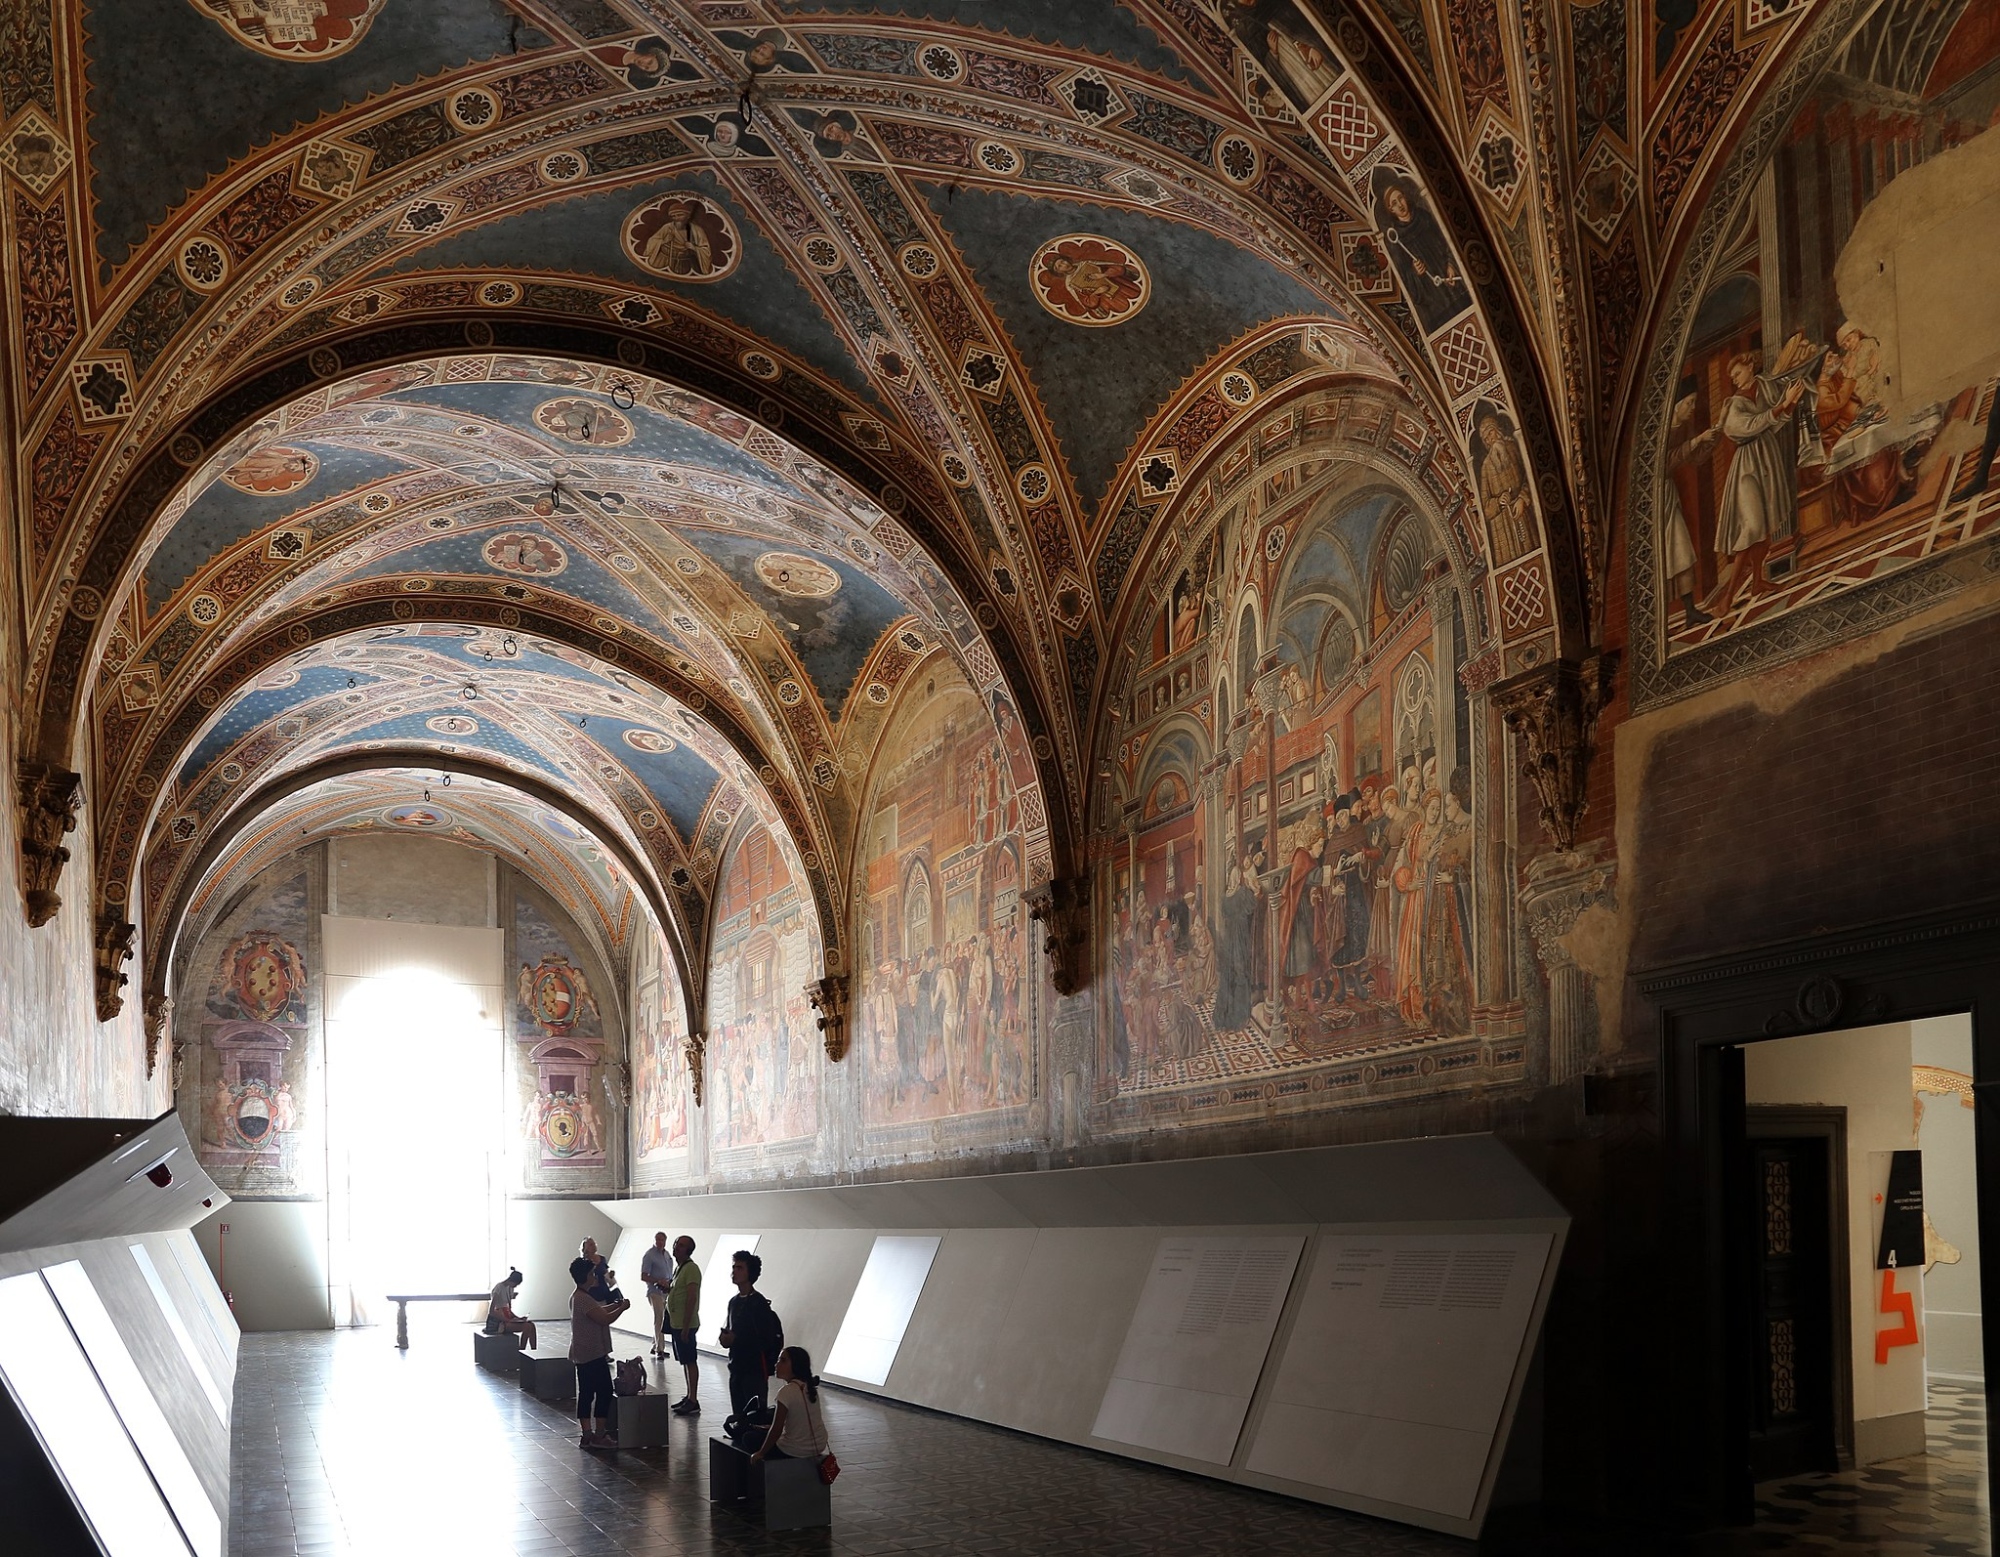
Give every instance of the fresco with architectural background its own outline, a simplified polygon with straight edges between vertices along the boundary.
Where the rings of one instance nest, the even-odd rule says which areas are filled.
[[[742,825],[730,846],[717,890],[708,979],[705,1114],[711,1164],[724,1169],[766,1165],[807,1155],[819,1130],[823,1052],[804,986],[821,972],[819,939],[788,848],[779,844],[765,822],[752,820]]]
[[[617,1160],[626,1098],[615,1082],[607,1086],[611,1064],[622,1065],[622,1044],[607,1041],[603,999],[593,986],[595,969],[581,954],[575,933],[559,925],[523,890],[513,900],[509,949],[511,978],[510,1029],[516,1051],[517,1093],[525,1094],[521,1117],[528,1182],[574,1183],[576,1170],[598,1170],[589,1176],[602,1179],[608,1163]]]
[[[884,729],[858,864],[854,1039],[866,1077],[861,1089],[863,1121],[885,1145],[903,1128],[952,1117],[956,1130],[1020,1132],[1020,1111],[1028,1101],[1035,1043],[1029,1004],[1032,938],[1023,893],[1027,884],[1015,777],[988,710],[949,661],[941,657],[917,668]]]
[[[1940,49],[1853,49],[1813,86],[1791,117],[1715,257],[1678,365],[1659,469],[1656,558],[1659,623],[1667,655],[1681,654],[1819,602],[1986,536],[2000,523],[2000,401],[2000,311],[1988,282],[2000,165],[2000,27],[1969,18]]]
[[[670,953],[656,930],[634,936],[631,981],[632,1027],[630,1041],[632,1177],[635,1188],[684,1177],[688,1170],[691,1099],[686,1055],[687,1023],[681,978]]]

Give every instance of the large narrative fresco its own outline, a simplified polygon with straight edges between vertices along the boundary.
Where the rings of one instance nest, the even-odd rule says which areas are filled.
[[[752,821],[738,836],[723,869],[717,896],[709,978],[705,1108],[712,1154],[809,1141],[818,1131],[822,1053],[805,986],[819,974],[819,946],[811,904],[794,861],[762,821]]]
[[[1993,467],[2000,450],[2000,315],[1988,278],[2000,175],[2000,32],[1971,7],[1922,80],[1901,80],[1902,54],[1877,62],[1883,80],[1830,72],[1800,105],[1717,260],[1689,332],[1671,399],[1657,502],[1656,584],[1662,649],[1669,658],[1866,583],[1991,531],[2000,517]]]
[[[1247,501],[1229,512],[1179,571],[1145,628],[1118,757],[1119,834],[1102,868],[1110,978],[1104,982],[1101,1069],[1115,1098],[1257,1077],[1264,1086],[1200,1099],[1278,1098],[1475,1062],[1417,1052],[1476,1030],[1473,767],[1458,595],[1431,521],[1396,490],[1339,477],[1337,485],[1287,505]]]
[[[864,1120],[874,1128],[1023,1108],[1029,1097],[1028,951],[1017,774],[999,740],[988,708],[942,655],[910,677],[903,701],[885,731],[867,820],[860,887],[858,1045],[868,1076],[862,1091]]]
[[[686,1173],[689,1144],[689,1087],[685,1053],[686,1019],[681,983],[671,955],[657,932],[647,931],[634,937],[632,992],[633,1024],[631,1046],[632,1119],[635,1178],[651,1183]]]

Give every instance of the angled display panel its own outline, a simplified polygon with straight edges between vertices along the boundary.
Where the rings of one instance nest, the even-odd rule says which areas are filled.
[[[757,1252],[760,1235],[755,1233],[731,1233],[718,1236],[709,1242],[709,1258],[703,1259],[698,1249],[696,1259],[702,1270],[701,1323],[697,1333],[698,1346],[713,1351],[722,1351],[718,1336],[726,1315],[728,1299],[735,1294],[730,1275],[732,1256],[736,1251]]]
[[[38,1271],[0,1281],[0,1376],[31,1426],[107,1557],[187,1557],[189,1549],[70,1328]]]
[[[229,1420],[229,1407],[225,1397],[165,1285],[149,1251],[139,1242],[129,1246],[167,1326],[219,1419],[227,1426]]]
[[[828,1374],[878,1386],[885,1385],[941,1241],[935,1236],[877,1236],[873,1242],[867,1262],[824,1368]]]
[[[1298,1236],[1231,1236],[1173,1236],[1161,1240],[1092,1430],[1092,1437],[1225,1466],[1232,1458],[1294,1276],[1304,1239]]]
[[[72,1261],[46,1268],[42,1273],[104,1388],[197,1557],[221,1557],[223,1524],[153,1393],[141,1375],[112,1318],[80,1263]]]
[[[1398,1505],[1455,1520],[1477,1520],[1499,1455],[1503,1418],[1524,1354],[1554,1240],[1551,1233],[1393,1232],[1328,1232],[1319,1238],[1306,1288],[1246,1463],[1251,1472],[1317,1487],[1372,1505]]]

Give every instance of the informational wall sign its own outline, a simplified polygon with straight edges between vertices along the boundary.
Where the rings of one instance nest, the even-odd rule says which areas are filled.
[[[885,1385],[941,1241],[936,1236],[877,1236],[825,1366],[827,1374],[879,1386]]]
[[[1222,1465],[1230,1463],[1295,1273],[1305,1239],[1297,1236],[1187,1236],[1162,1239],[1092,1430],[1093,1437]]]
[[[1876,1263],[1877,1270],[1921,1268],[1925,1265],[1924,1212],[1922,1153],[1918,1150],[1900,1150],[1893,1152],[1884,1202]]]
[[[1399,1504],[1459,1519],[1472,1518],[1553,1242],[1551,1234],[1382,1234],[1324,1235],[1319,1239],[1307,1288],[1246,1462],[1252,1471],[1383,1503]]]

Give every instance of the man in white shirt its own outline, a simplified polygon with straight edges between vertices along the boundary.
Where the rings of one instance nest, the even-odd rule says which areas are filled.
[[[667,1301],[674,1275],[674,1265],[667,1249],[667,1234],[657,1231],[653,1246],[643,1254],[640,1270],[641,1277],[654,1319],[653,1357],[657,1359],[666,1357],[665,1334],[667,1323]]]

